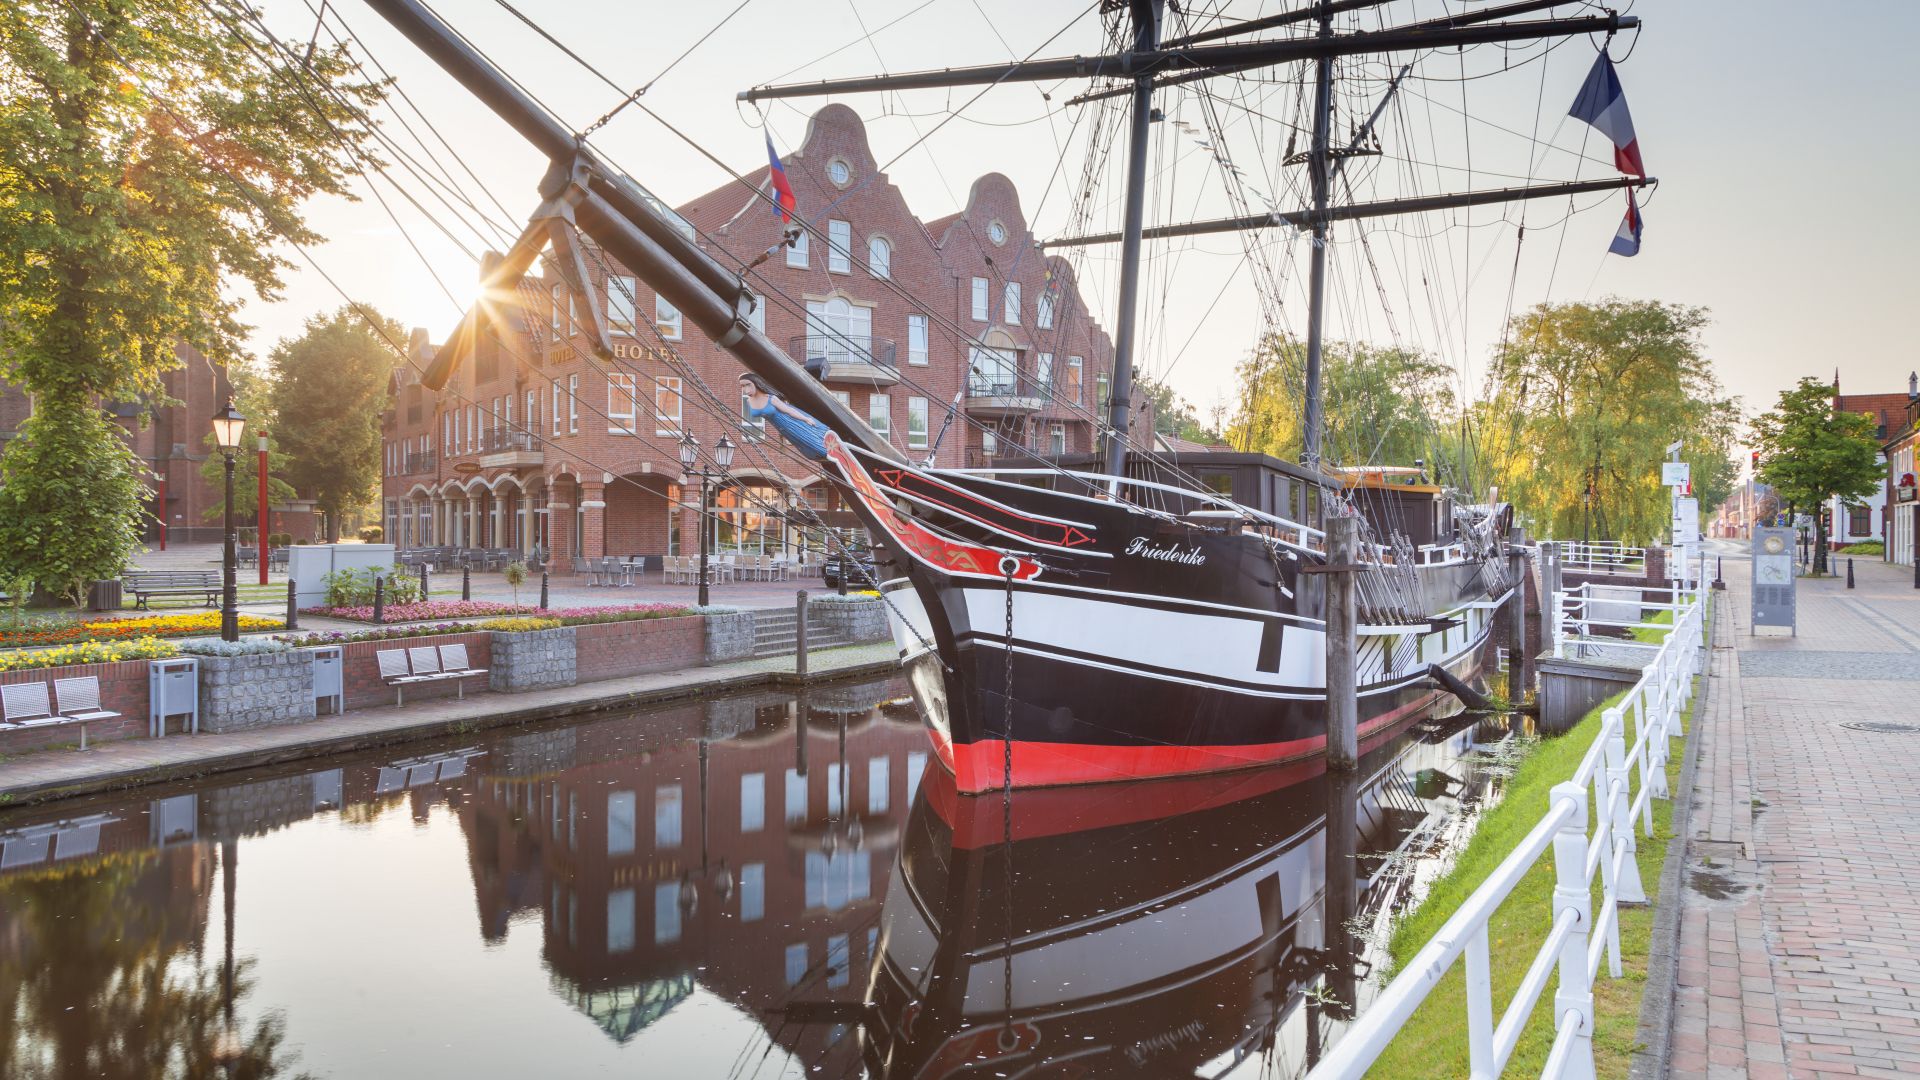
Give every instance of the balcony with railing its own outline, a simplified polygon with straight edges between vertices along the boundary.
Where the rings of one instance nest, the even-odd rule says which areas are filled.
[[[531,433],[522,430],[501,429],[482,432],[481,451],[478,463],[482,468],[513,468],[538,467],[544,464],[544,451]]]
[[[414,475],[431,474],[436,471],[438,455],[434,450],[410,452],[406,454],[403,467],[405,475]]]
[[[841,334],[821,330],[812,334],[796,336],[790,339],[790,354],[800,359],[810,368],[819,368],[822,381],[878,386],[894,385],[899,381],[896,359],[896,343],[891,340],[866,334]]]
[[[1031,377],[1003,371],[976,372],[970,374],[967,388],[966,409],[971,415],[988,417],[1023,416],[1039,412],[1047,403],[1050,395],[1047,388]]]

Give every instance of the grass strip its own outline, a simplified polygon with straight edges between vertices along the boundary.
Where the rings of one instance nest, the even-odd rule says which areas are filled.
[[[1551,788],[1569,779],[1600,730],[1602,712],[1622,700],[1622,693],[1596,707],[1565,735],[1540,741],[1516,769],[1501,800],[1484,814],[1467,846],[1429,892],[1420,907],[1397,922],[1388,948],[1396,970],[1406,964],[1527,834],[1549,806]],[[1458,959],[1369,1072],[1370,1077],[1401,1078],[1467,1075],[1469,1071],[1463,962]],[[1652,905],[1620,908],[1622,978],[1608,976],[1604,960],[1594,986],[1596,1068],[1600,1077],[1626,1077],[1633,1051],[1653,919]],[[1548,933],[1555,876],[1551,848],[1534,865],[1488,923],[1495,1025]],[[1551,998],[1558,980],[1550,980],[1508,1063],[1506,1075],[1538,1075],[1555,1038]],[[1671,832],[1672,800],[1653,800],[1655,835],[1650,839],[1636,833],[1638,869],[1650,901],[1658,902],[1661,866]],[[1666,771],[1670,792],[1676,786],[1684,741],[1672,738]],[[1599,873],[1592,894],[1596,916],[1601,902]]]

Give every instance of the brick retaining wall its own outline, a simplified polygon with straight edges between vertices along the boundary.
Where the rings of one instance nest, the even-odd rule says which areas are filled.
[[[583,683],[701,665],[707,660],[706,616],[693,615],[667,618],[580,625],[575,627],[576,682]]]
[[[89,742],[145,735],[147,731],[148,689],[147,660],[84,664],[24,670],[0,674],[0,685],[41,681],[48,685],[51,698],[53,679],[92,675],[100,678],[101,708],[122,713],[119,719],[93,722],[86,727]],[[67,724],[30,729],[0,731],[0,752],[9,755],[79,741],[78,725]]]

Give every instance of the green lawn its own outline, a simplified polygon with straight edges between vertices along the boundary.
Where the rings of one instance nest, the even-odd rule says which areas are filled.
[[[1602,710],[1618,702],[1618,696],[1594,710],[1566,735],[1540,741],[1516,770],[1501,801],[1484,814],[1468,844],[1420,907],[1397,923],[1389,947],[1394,965],[1405,964],[1529,831],[1548,807],[1550,789],[1569,778],[1597,734]],[[1468,1073],[1463,962],[1458,960],[1367,1075],[1388,1078],[1464,1076]],[[1604,960],[1594,988],[1596,1014],[1595,1059],[1600,1077],[1625,1077],[1633,1051],[1652,923],[1652,907],[1621,908],[1623,978],[1615,980],[1606,973]],[[1547,933],[1554,877],[1551,849],[1538,860],[1490,921],[1489,935],[1496,1024]],[[1538,1075],[1554,1040],[1551,1000],[1556,980],[1550,980],[1508,1065],[1507,1075]],[[1637,859],[1646,893],[1657,902],[1661,866],[1671,832],[1672,800],[1654,800],[1654,838],[1638,837]],[[1672,739],[1667,770],[1670,791],[1676,788],[1684,740]],[[1593,903],[1597,917],[1600,900],[1599,877],[1596,873]]]

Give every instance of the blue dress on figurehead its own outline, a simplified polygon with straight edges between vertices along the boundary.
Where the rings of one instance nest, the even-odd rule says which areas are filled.
[[[748,405],[746,416],[767,420],[792,444],[804,454],[814,459],[826,459],[826,442],[830,430],[812,417],[796,417],[778,407],[777,399],[769,395],[765,407],[759,408]]]

